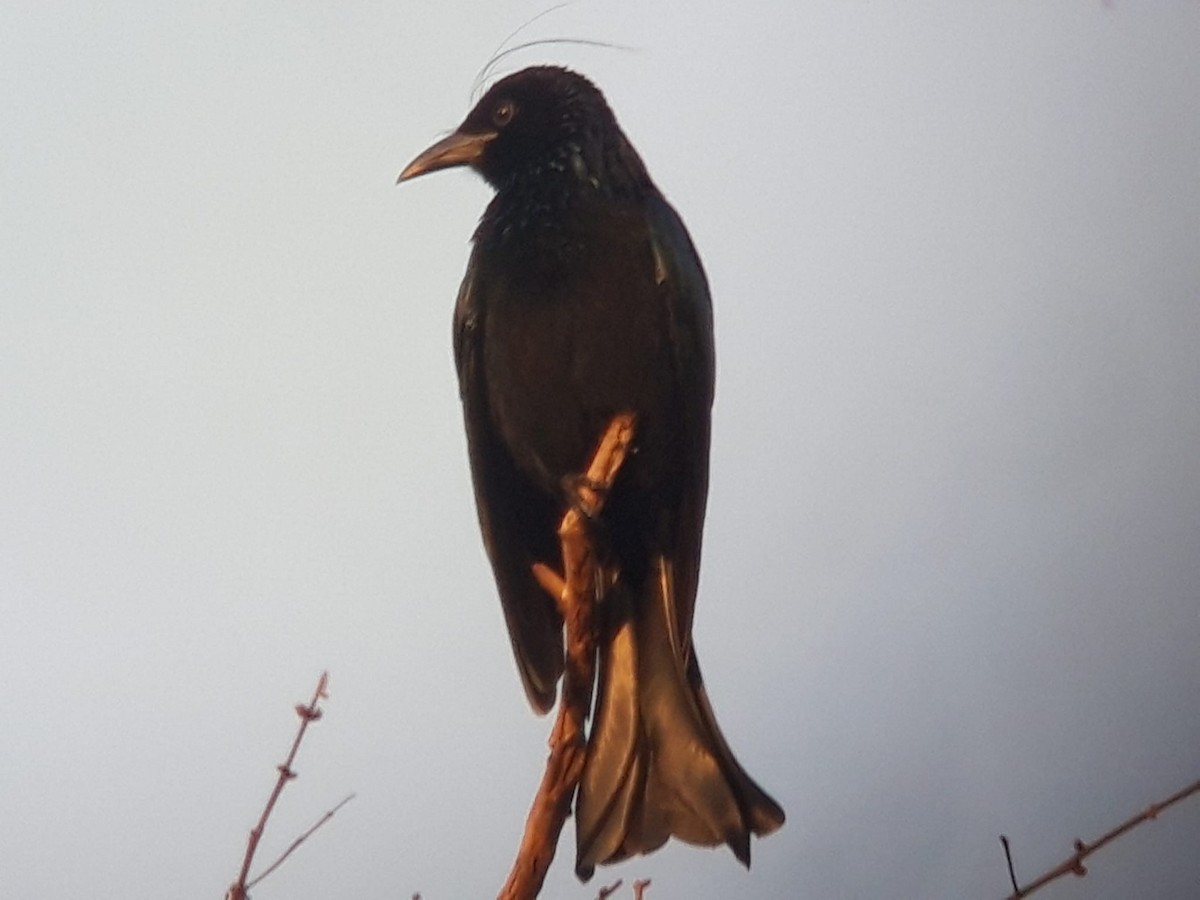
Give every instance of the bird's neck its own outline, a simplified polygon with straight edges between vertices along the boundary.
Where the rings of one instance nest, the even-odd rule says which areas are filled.
[[[542,232],[558,232],[574,230],[587,216],[588,208],[597,202],[597,189],[592,185],[580,182],[573,173],[549,168],[519,177],[498,186],[497,193],[487,208],[479,225],[497,239],[520,238],[525,240]]]
[[[578,144],[567,144],[552,158],[511,174],[508,178],[494,182],[497,192],[481,220],[475,239],[493,241],[503,244],[518,239],[524,243],[553,245],[573,240],[607,218],[641,202],[654,188],[639,157],[627,141],[621,140],[609,146],[586,150]]]

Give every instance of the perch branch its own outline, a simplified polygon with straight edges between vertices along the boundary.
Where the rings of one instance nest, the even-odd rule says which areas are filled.
[[[542,781],[531,805],[519,851],[498,900],[533,900],[540,892],[582,772],[586,754],[585,727],[592,696],[597,639],[593,619],[593,602],[599,590],[593,549],[588,539],[585,517],[597,517],[633,441],[635,416],[623,412],[612,419],[577,489],[578,504],[570,506],[558,529],[562,553],[563,576],[542,563],[534,564],[534,574],[542,587],[556,599],[566,627],[566,660],[558,712],[550,740],[550,751]]]
[[[1089,845],[1078,839],[1074,842],[1074,853],[1064,861],[1025,886],[1018,887],[1007,837],[1002,835],[1000,840],[1004,846],[1010,875],[1015,890],[1006,900],[1022,900],[1046,885],[1067,874],[1073,874],[1082,877],[1088,874],[1083,862],[1086,858],[1140,824],[1157,818],[1160,813],[1186,798],[1200,791],[1200,781],[1197,781],[1160,802],[1154,803],[1114,828]]]
[[[279,777],[255,827],[251,830],[238,879],[227,890],[226,900],[246,900],[248,886],[247,879],[258,845],[274,807],[286,783],[296,777],[292,765],[309,724],[322,716],[318,703],[327,696],[328,672],[322,672],[312,698],[308,705],[299,704],[294,708],[301,721],[292,746],[284,763],[277,767]],[[309,832],[321,824],[323,820]]]

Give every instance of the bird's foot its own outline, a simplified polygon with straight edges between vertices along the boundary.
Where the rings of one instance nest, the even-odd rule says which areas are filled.
[[[609,487],[602,482],[590,478],[583,474],[571,474],[563,477],[561,482],[568,506],[590,524],[594,525],[599,521],[596,511],[605,502]]]

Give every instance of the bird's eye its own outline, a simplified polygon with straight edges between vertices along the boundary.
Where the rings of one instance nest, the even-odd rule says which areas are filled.
[[[508,124],[514,117],[516,110],[515,104],[510,100],[503,100],[497,105],[492,114],[492,119],[495,126],[502,128]]]

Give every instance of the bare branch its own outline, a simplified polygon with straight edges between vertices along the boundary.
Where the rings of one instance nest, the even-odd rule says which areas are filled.
[[[293,842],[269,867],[256,877],[246,884],[246,890],[252,888],[268,876],[276,869],[311,835],[327,822],[344,806],[357,796],[352,793],[343,798],[339,803],[329,810],[315,823],[297,838]]]
[[[277,768],[279,776],[257,824],[251,831],[238,879],[227,889],[226,900],[246,900],[248,875],[253,859],[271,813],[286,783],[296,777],[292,765],[309,724],[322,716],[318,705],[321,700],[327,698],[328,672],[322,672],[311,700],[307,706],[299,704],[294,708],[301,722],[286,760]]]
[[[582,772],[586,754],[585,725],[592,698],[597,639],[592,613],[597,584],[596,558],[588,539],[583,514],[573,506],[567,512],[558,528],[563,560],[563,576],[542,564],[534,565],[534,574],[543,588],[554,596],[564,620],[566,631],[566,659],[558,713],[550,739],[550,752],[543,778],[533,801],[518,854],[508,878],[499,895],[499,900],[533,900],[540,892]],[[613,417],[577,489],[579,504],[591,516],[597,516],[633,441],[635,418],[630,412]]]
[[[1082,877],[1088,874],[1083,862],[1086,858],[1108,844],[1144,822],[1156,819],[1159,814],[1175,804],[1200,791],[1199,780],[1160,802],[1152,804],[1144,810],[1125,821],[1089,845],[1078,839],[1074,843],[1074,853],[1061,863],[1023,887],[1018,887],[1007,838],[1001,835],[1015,892],[1006,900],[1021,900],[1048,884],[1067,874],[1073,874]]]

